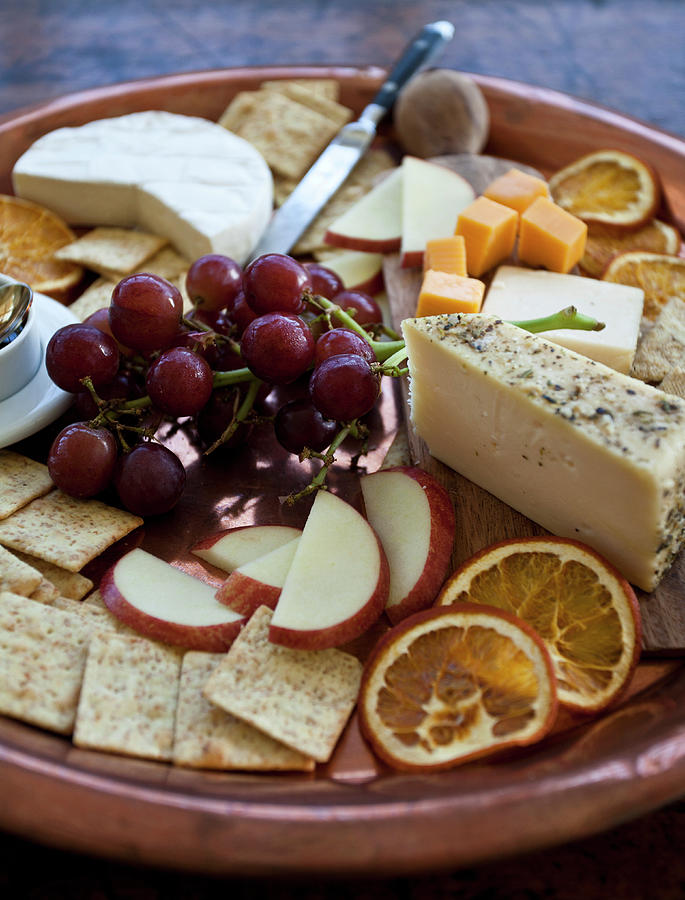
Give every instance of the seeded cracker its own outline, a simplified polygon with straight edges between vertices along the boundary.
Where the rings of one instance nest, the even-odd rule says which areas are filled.
[[[98,501],[72,498],[57,489],[37,499],[0,522],[0,544],[38,557],[73,572],[78,572],[88,562],[95,558],[108,547],[143,523],[143,519]]]
[[[352,110],[326,97],[319,95],[300,84],[291,81],[281,82],[280,93],[299,103],[319,113],[336,124],[338,130],[352,119]]]
[[[42,574],[26,562],[16,556],[8,550],[0,546],[0,592],[4,591],[23,596],[29,597],[42,581]]]
[[[332,101],[338,101],[340,92],[340,84],[334,79],[304,79],[269,80],[261,83],[260,87],[263,89],[284,92],[288,86],[296,85],[320,97],[324,97]]]
[[[166,238],[150,233],[123,228],[99,226],[93,229],[75,241],[57,250],[54,257],[78,263],[94,271],[116,280],[136,270],[148,259],[156,253],[168,242]]]
[[[42,464],[9,450],[0,450],[0,519],[5,518],[37,497],[45,494],[54,487],[46,465]]]
[[[672,369],[660,384],[659,387],[664,392],[675,395],[681,398],[685,399],[685,369],[681,367],[677,367]]]
[[[15,551],[16,557],[35,569],[45,577],[50,583],[54,585],[60,595],[71,599],[80,600],[94,587],[93,582],[88,578],[78,573],[68,571],[36,557],[19,551]]]
[[[299,180],[339,129],[338,124],[321,113],[278,92],[264,90],[250,93],[246,99],[242,93],[237,95],[219,120],[219,124],[248,141],[260,152],[274,173]]]
[[[224,659],[224,655],[192,651],[184,654],[176,719],[173,760],[175,764],[195,768],[255,771],[277,771],[281,770],[312,771],[315,765],[314,760],[289,748],[207,701],[202,694],[202,689],[214,669]]]
[[[115,286],[115,282],[104,278],[98,278],[69,306],[70,311],[82,321],[93,313],[102,308],[109,307],[113,290]]]
[[[321,762],[328,760],[355,705],[359,688],[362,666],[356,658],[339,650],[303,651],[278,646],[267,640],[272,611],[261,606],[252,616],[205,685],[204,695],[211,702],[292,748]]]
[[[30,602],[25,598],[5,592],[0,594],[0,713],[66,735],[72,733],[92,627],[79,617],[58,609]]]
[[[182,652],[139,637],[130,637],[109,632],[100,632],[93,636],[89,650],[74,732],[73,741],[77,746],[157,760],[171,760],[173,743],[175,709],[177,702]]]
[[[33,600],[40,603],[51,605],[59,595],[59,592],[56,587],[43,576],[39,584],[30,595],[29,599]]]
[[[682,364],[685,357],[685,304],[681,298],[673,298],[663,308],[651,329],[639,344],[633,362],[630,374],[635,377],[647,382],[658,383],[675,367]]]

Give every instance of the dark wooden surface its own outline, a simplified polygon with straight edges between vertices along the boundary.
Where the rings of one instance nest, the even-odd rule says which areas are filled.
[[[396,2],[300,0],[289,2],[186,2],[182,0],[97,0],[2,0],[0,7],[0,114],[72,91],[163,73],[252,64],[340,63],[389,65],[408,39],[424,22],[446,17],[457,25],[457,37],[439,62],[461,70],[496,75],[560,90],[612,107],[678,135],[685,136],[685,65],[684,61],[685,5],[677,0],[483,0],[479,2]],[[213,881],[201,876],[178,875],[78,856],[37,846],[8,834],[0,837],[0,896],[44,900],[99,898],[211,898],[225,895],[288,898],[342,897],[417,898],[459,897],[468,900],[479,898],[612,898],[622,900],[685,898],[685,861],[681,848],[685,832],[685,804],[679,802],[651,815],[571,845],[457,872],[376,882],[295,882]]]

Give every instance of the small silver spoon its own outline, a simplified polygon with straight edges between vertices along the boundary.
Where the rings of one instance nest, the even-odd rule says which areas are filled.
[[[10,337],[19,324],[22,323],[32,303],[33,295],[31,288],[26,284],[17,281],[5,275],[0,274],[0,347],[9,342]]]

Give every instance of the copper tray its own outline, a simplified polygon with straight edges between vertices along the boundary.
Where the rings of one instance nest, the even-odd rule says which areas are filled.
[[[685,794],[685,671],[678,660],[648,660],[641,663],[628,701],[591,724],[565,717],[554,735],[536,748],[431,776],[400,775],[381,768],[368,753],[352,720],[331,763],[310,776],[271,776],[196,772],[74,749],[67,740],[0,718],[0,828],[58,847],[128,861],[219,874],[402,874],[456,867],[590,835],[646,813]],[[584,152],[603,146],[622,147],[648,159],[661,175],[673,220],[685,231],[685,142],[634,120],[562,94],[499,79],[478,77],[492,113],[491,141],[486,151],[550,171]],[[32,141],[49,129],[152,107],[217,118],[235,92],[275,77],[337,77],[342,84],[342,101],[358,109],[372,97],[383,74],[380,69],[293,67],[213,71],[158,78],[80,93],[0,118],[0,190],[10,191],[9,172],[14,161]],[[304,511],[283,509],[278,498],[306,479],[308,474],[276,447],[268,433],[228,459],[198,465],[192,444],[181,432],[172,438],[188,465],[190,486],[173,515],[145,526],[143,545],[172,561],[192,566],[186,549],[193,540],[233,521],[297,520]],[[377,467],[399,423],[397,398],[389,390],[375,422],[373,448],[365,465]],[[354,480],[343,466],[336,476],[336,488],[354,500]],[[50,429],[19,448],[34,452],[49,439]]]

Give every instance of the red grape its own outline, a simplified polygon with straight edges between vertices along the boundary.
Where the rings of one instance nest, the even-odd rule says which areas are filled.
[[[231,318],[236,327],[238,336],[242,335],[249,324],[257,318],[257,314],[251,309],[246,300],[244,292],[241,292],[236,299],[231,314]]]
[[[175,416],[188,416],[197,413],[208,401],[212,391],[213,377],[210,365],[203,357],[184,347],[174,347],[163,352],[148,370],[146,381],[147,391],[154,405],[163,412]]]
[[[337,433],[338,427],[335,421],[325,419],[308,399],[303,398],[293,400],[283,405],[279,410],[274,421],[274,426],[276,438],[283,447],[290,452],[298,455],[306,448],[315,451],[322,451],[329,446]]]
[[[113,380],[119,368],[119,352],[114,338],[94,327],[83,323],[75,323],[60,328],[51,338],[46,349],[45,362],[48,373],[53,381],[62,389],[69,392],[77,392],[83,390],[81,379],[89,375],[96,388]]]
[[[246,364],[257,377],[274,384],[287,384],[295,380],[308,369],[314,358],[315,343],[312,333],[304,321],[297,315],[278,313],[269,313],[256,319],[246,328],[241,341],[241,350]]]
[[[325,359],[332,356],[351,353],[362,356],[370,363],[377,362],[374,351],[369,342],[360,335],[350,329],[342,328],[335,328],[321,335],[316,342],[314,364],[318,365]]]
[[[197,421],[198,433],[207,447],[219,439],[231,423],[245,393],[244,387],[235,385],[215,390],[209,401],[199,414]],[[241,422],[229,439],[219,446],[226,449],[235,447],[245,442],[252,429],[252,423]]]
[[[298,313],[305,307],[301,295],[305,289],[311,290],[312,284],[310,276],[304,266],[289,256],[276,253],[269,253],[259,257],[249,264],[244,273],[245,297],[250,307],[258,315],[274,312]]]
[[[120,370],[112,381],[105,385],[98,388],[97,393],[102,400],[119,400],[136,399],[145,395],[136,373],[126,370]],[[98,407],[88,391],[80,391],[76,396],[74,406],[79,416],[86,420],[92,419],[98,414]]]
[[[87,318],[83,320],[84,324],[91,325],[111,337],[114,337],[112,333],[109,318],[109,307],[103,307],[89,315]],[[121,356],[129,357],[133,355],[134,351],[115,340]]]
[[[368,362],[362,356],[351,354],[330,356],[314,369],[309,384],[310,395],[315,406],[325,418],[341,421],[347,421],[361,417],[372,409],[379,395],[380,389],[380,378],[372,370]]]
[[[185,486],[186,477],[185,470],[179,458],[165,446],[154,442],[145,442],[138,445],[121,459],[115,475],[115,485],[120,499],[125,508],[139,516],[158,515],[169,511],[178,501]]]
[[[242,290],[243,276],[241,267],[232,258],[219,254],[208,254],[196,260],[190,267],[186,276],[186,289],[189,297],[194,306],[208,310],[217,311],[223,309],[231,309],[238,293]]]
[[[382,312],[378,304],[371,295],[361,291],[355,290],[345,290],[335,295],[332,301],[344,310],[352,314],[356,322],[361,325],[365,325],[379,323],[383,321],[383,317]]]
[[[312,293],[320,295],[330,300],[337,294],[344,290],[344,284],[338,275],[334,271],[327,267],[318,263],[304,263],[312,282]]]
[[[142,352],[165,349],[171,345],[179,332],[183,307],[181,291],[168,281],[158,276],[147,273],[140,273],[123,278],[114,288],[110,308],[110,323],[113,336],[126,346]]]
[[[117,444],[112,434],[107,429],[90,427],[87,422],[76,422],[65,427],[55,438],[50,449],[47,462],[49,474],[56,486],[65,493],[73,497],[84,498],[95,496],[104,490],[111,481],[117,460]]]

